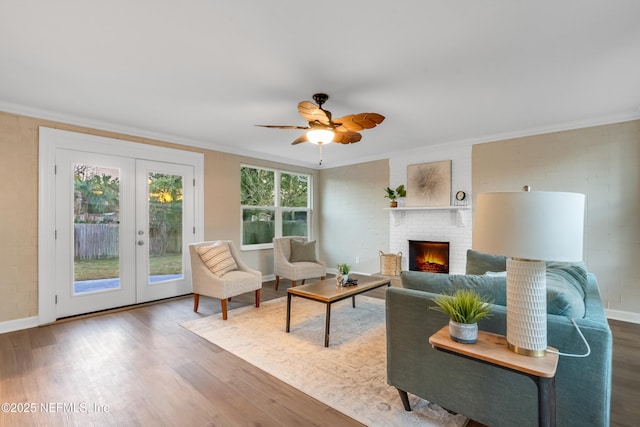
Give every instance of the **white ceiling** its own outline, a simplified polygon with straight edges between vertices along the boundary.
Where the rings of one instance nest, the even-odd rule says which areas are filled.
[[[324,146],[323,168],[388,157],[388,153],[433,145],[481,141],[640,118],[640,0],[471,1],[433,0],[362,1],[230,0],[0,0],[0,110],[19,113],[318,168],[318,147],[311,144],[290,145],[302,131],[259,128],[254,124],[307,125],[297,112],[297,103],[323,91],[331,96],[325,107],[336,117],[359,112],[377,112],[387,117],[376,129],[365,130],[359,144]]]

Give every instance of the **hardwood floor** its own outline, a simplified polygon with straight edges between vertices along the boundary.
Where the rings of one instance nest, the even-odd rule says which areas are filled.
[[[640,324],[609,320],[613,338],[611,413],[611,427],[619,427],[636,426],[640,424],[640,367]]]
[[[0,412],[0,426],[54,425],[183,426],[361,426],[361,424],[317,401],[181,327],[181,322],[220,312],[220,301],[205,297],[200,298],[199,314],[193,312],[192,296],[123,311],[68,321],[47,326],[0,335],[0,394],[2,402],[35,403],[35,413],[24,414]],[[288,283],[284,280],[278,292],[273,291],[273,283],[266,283],[262,293],[263,300],[285,295]],[[229,304],[229,309],[254,303],[251,293],[234,298]],[[24,410],[25,405],[12,408]]]
[[[0,413],[0,426],[55,425],[93,425],[144,426],[151,425],[200,426],[336,426],[357,426],[361,424],[302,393],[181,327],[181,322],[220,312],[220,301],[205,297],[200,300],[200,313],[192,312],[192,296],[120,311],[66,321],[47,326],[0,335],[0,402],[16,403],[8,409],[27,413],[7,413],[5,405]],[[614,336],[612,408],[611,425],[619,427],[636,425],[640,412],[638,404],[640,361],[640,325],[611,321]],[[285,295],[289,281],[282,281],[279,291],[274,290],[273,282],[265,283],[262,292],[262,301]],[[253,293],[233,298],[229,308],[252,304]],[[385,289],[381,288],[366,295],[383,298]],[[469,426],[480,426],[472,421]]]

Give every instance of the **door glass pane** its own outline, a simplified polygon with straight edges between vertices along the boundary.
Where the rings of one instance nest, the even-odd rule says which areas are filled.
[[[168,280],[179,279],[183,277],[182,253],[183,217],[183,178],[179,175],[156,173],[148,173],[148,208],[149,216],[148,220],[149,228],[148,232],[149,242],[149,283],[155,283]]]
[[[74,169],[74,294],[79,294],[103,291],[120,288],[119,229],[120,169],[114,168],[76,163]]]

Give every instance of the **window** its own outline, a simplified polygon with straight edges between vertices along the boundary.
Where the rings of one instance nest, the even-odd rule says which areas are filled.
[[[259,249],[272,247],[272,241],[273,237],[290,236],[303,236],[310,237],[310,203],[311,175],[275,170],[243,165],[241,171],[242,249]]]

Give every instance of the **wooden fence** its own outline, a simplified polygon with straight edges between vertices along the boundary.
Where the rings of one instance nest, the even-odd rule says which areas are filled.
[[[80,223],[74,225],[75,260],[81,260],[102,259],[115,257],[119,256],[119,224],[88,224]],[[181,253],[182,248],[181,233],[177,230],[164,229],[160,230],[151,230],[151,234],[148,243],[150,247],[151,255],[162,255],[170,253]]]
[[[117,257],[119,253],[119,224],[74,224],[74,231],[75,259],[85,260],[90,259],[99,259]]]

